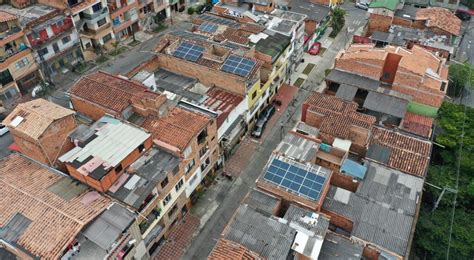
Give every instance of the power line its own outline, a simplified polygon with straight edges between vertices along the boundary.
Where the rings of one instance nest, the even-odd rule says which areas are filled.
[[[455,188],[456,192],[459,189],[459,176],[461,160],[462,157],[463,141],[465,133],[465,126],[467,110],[467,105],[464,105],[463,124],[462,122],[461,138],[460,142],[459,151],[456,168],[456,179]],[[453,207],[452,208],[450,227],[449,232],[448,245],[446,259],[449,259],[451,241],[452,239],[453,227],[454,223],[455,213],[457,201],[457,197],[458,193],[454,193]],[[469,76],[468,86],[470,87],[471,86],[470,82],[471,78],[472,69],[470,69]],[[463,91],[461,95],[461,99],[460,102],[462,105],[464,91]]]

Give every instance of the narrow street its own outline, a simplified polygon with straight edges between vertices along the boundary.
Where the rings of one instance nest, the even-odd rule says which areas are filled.
[[[313,69],[308,78],[294,97],[295,101],[293,106],[289,106],[281,115],[274,127],[270,131],[265,140],[258,146],[256,150],[251,151],[252,155],[245,168],[238,178],[234,179],[231,188],[225,193],[220,193],[225,198],[219,198],[220,203],[207,221],[186,252],[184,259],[205,259],[209,254],[220,236],[220,235],[242,200],[249,190],[255,187],[255,182],[262,170],[269,156],[281,140],[282,131],[287,131],[296,123],[299,118],[300,108],[302,103],[310,94],[314,90],[319,87],[324,78],[325,70],[332,67],[335,57],[339,50],[343,49],[347,42],[347,38],[352,36],[355,30],[348,34],[344,33],[347,27],[355,26],[357,27],[364,26],[366,22],[365,12],[354,8],[353,3],[349,3],[344,6],[348,13],[346,17],[346,26],[336,38],[330,48],[326,50],[320,63]]]

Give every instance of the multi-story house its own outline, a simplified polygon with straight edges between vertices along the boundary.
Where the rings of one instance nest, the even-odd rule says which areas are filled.
[[[144,28],[142,29],[148,29],[147,27],[152,23],[155,15],[158,15],[160,18],[165,19],[171,15],[171,10],[167,0],[137,0],[138,2],[139,17],[141,22],[141,24]]]
[[[77,124],[74,116],[75,112],[73,110],[67,109],[43,99],[36,99],[29,102],[19,104],[5,119],[2,123],[8,126],[15,142],[21,152],[31,158],[50,166],[59,166],[57,158],[74,146],[67,140],[69,135],[75,128]]]
[[[72,68],[75,64],[83,59],[78,32],[74,26],[72,16],[62,14],[58,9],[42,4],[34,4],[21,9],[6,5],[0,6],[0,9],[16,15],[19,19],[21,25],[24,31],[29,44],[32,47],[34,56],[42,71],[47,80],[51,81],[54,76],[61,72]]]
[[[87,1],[79,0],[70,0],[66,1],[60,0],[40,0],[39,2],[59,9],[67,12],[71,14],[73,19],[73,23],[79,33],[84,56],[85,60],[89,60],[95,58],[94,51],[108,46],[115,38],[112,28],[112,26],[106,0]]]
[[[25,36],[20,24],[18,17],[10,13],[4,11],[0,11],[0,84],[0,99],[4,102],[6,107],[17,99],[22,93],[26,93],[31,88],[35,86],[42,78],[35,60],[32,54],[31,49],[27,46]]]
[[[121,40],[133,36],[136,32],[140,30],[138,4],[138,0],[108,0],[108,6],[110,13],[110,17],[112,21],[113,29],[116,39]]]
[[[179,103],[178,107],[171,109],[167,115],[163,117],[148,117],[143,124],[143,127],[152,133],[154,141],[159,147],[183,159],[185,191],[186,197],[192,198],[194,192],[208,174],[212,170],[216,167],[219,156],[219,147],[217,137],[217,128],[215,116],[206,109],[201,108],[188,103]]]

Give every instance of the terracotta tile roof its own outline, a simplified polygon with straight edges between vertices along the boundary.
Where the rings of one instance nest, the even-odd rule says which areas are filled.
[[[207,98],[203,101],[202,105],[214,111],[218,112],[218,116],[216,120],[217,127],[219,128],[226,119],[229,114],[235,107],[241,103],[244,98],[243,96],[237,95],[229,92],[217,87],[213,87],[206,92]]]
[[[436,27],[454,35],[459,35],[461,27],[461,20],[457,17],[450,11],[447,9],[439,7],[431,7],[427,8],[419,8],[416,14],[416,20],[428,20],[427,27]]]
[[[217,35],[219,37],[221,37],[235,43],[241,44],[245,45],[249,43],[250,41],[248,37],[240,36],[239,33],[239,29],[236,29],[229,27],[222,33]]]
[[[151,132],[153,136],[153,138],[180,149],[182,152],[189,145],[190,141],[200,133],[207,125],[210,119],[200,114],[175,107],[165,117],[159,118],[152,116],[147,117],[142,126],[144,128]]]
[[[17,17],[16,16],[5,11],[0,11],[0,22],[4,22],[17,19]]]
[[[358,107],[357,103],[353,102],[349,102],[335,96],[328,95],[316,92],[315,92],[310,96],[308,97],[304,103],[311,107],[317,107],[317,108],[338,113],[343,113],[346,111],[355,111]]]
[[[372,136],[370,144],[376,144],[390,148],[391,152],[387,164],[390,167],[417,176],[424,177],[429,164],[431,149],[431,144],[430,142],[419,139],[403,134],[385,129],[376,127],[374,127],[372,131]]]
[[[83,77],[70,89],[71,95],[83,99],[119,113],[126,109],[131,103],[131,98],[136,98],[141,99],[147,97],[154,99],[159,95],[155,93],[149,92],[147,88],[143,85],[105,72],[100,71]]]
[[[242,245],[238,243],[225,239],[219,239],[216,245],[213,249],[208,257],[208,260],[262,260],[265,259],[261,257],[256,253],[248,249]]]
[[[403,129],[408,132],[424,137],[429,138],[431,135],[433,122],[433,118],[431,118],[409,112],[407,112],[403,120],[402,125],[402,129]]]
[[[240,29],[244,31],[249,32],[255,34],[262,32],[266,29],[265,27],[257,24],[246,23],[246,24],[241,25]]]
[[[57,120],[74,114],[74,111],[55,104],[44,99],[36,99],[31,101],[19,104],[4,120],[3,123],[9,127],[26,135],[36,140],[44,133],[51,124]],[[23,118],[20,123],[16,125],[17,121],[21,118]]]
[[[324,115],[320,126],[319,126],[321,133],[340,138],[350,139],[351,128],[354,126],[360,127],[364,129],[370,130],[376,121],[375,117],[357,112],[358,105],[354,102],[349,102],[337,97],[316,92],[305,101],[305,105],[307,105],[309,111],[313,111],[318,113]],[[368,143],[366,139],[365,144]]]
[[[37,163],[18,154],[13,154],[0,160],[0,228],[5,227],[18,212],[31,221],[29,225],[23,233],[19,235],[16,244],[38,257],[44,259],[59,259],[62,255],[63,251],[76,236],[84,226],[100,214],[110,204],[110,200],[93,191],[81,190],[71,198],[66,194],[67,198],[50,190],[70,178],[59,174]]]

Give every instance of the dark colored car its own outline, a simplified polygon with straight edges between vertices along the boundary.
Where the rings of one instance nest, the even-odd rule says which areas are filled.
[[[270,104],[263,110],[259,118],[262,119],[264,119],[266,121],[270,120],[275,111],[275,106],[272,104]]]
[[[265,128],[266,122],[268,122],[263,119],[258,119],[258,120],[255,126],[254,130],[251,135],[256,138],[260,138],[262,135]]]
[[[457,10],[455,15],[461,20],[463,21],[467,21],[471,19],[471,15],[467,12]]]

